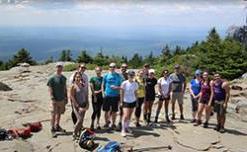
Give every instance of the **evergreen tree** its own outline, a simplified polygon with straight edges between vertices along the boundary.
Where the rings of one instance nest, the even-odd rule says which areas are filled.
[[[59,60],[60,61],[66,61],[66,50],[63,50],[60,55]]]
[[[92,63],[93,61],[92,57],[88,54],[86,50],[85,50],[81,51],[81,52],[77,58],[77,62],[80,63]]]
[[[138,53],[135,53],[131,59],[129,61],[130,66],[133,68],[138,68],[142,66],[143,64],[143,60],[141,56],[140,57]]]
[[[36,61],[33,60],[30,54],[26,49],[23,48],[17,52],[12,58],[9,62],[10,63],[8,63],[10,67],[14,67],[15,66],[19,63],[27,63],[31,65],[33,65],[37,64]]]

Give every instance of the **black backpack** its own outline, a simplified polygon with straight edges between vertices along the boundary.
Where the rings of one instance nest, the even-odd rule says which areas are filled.
[[[0,141],[9,139],[9,135],[7,130],[3,129],[0,129]]]

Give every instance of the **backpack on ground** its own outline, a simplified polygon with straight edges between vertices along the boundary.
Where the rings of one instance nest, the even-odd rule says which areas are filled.
[[[22,124],[26,127],[29,127],[32,133],[33,132],[38,132],[42,129],[42,125],[41,122],[34,122],[30,123]]]
[[[100,149],[97,150],[97,152],[121,152],[121,150],[120,143],[119,143],[115,141],[109,141],[105,146],[100,148]]]
[[[94,142],[95,134],[94,132],[89,129],[83,129],[85,130],[81,133],[79,141],[79,146],[84,149],[91,151],[92,151],[98,147],[98,144]]]
[[[4,140],[8,140],[9,139],[9,135],[7,130],[5,129],[0,129],[0,141]]]

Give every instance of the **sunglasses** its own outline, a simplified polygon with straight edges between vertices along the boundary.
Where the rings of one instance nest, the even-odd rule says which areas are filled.
[[[114,66],[110,66],[110,68],[117,68]]]

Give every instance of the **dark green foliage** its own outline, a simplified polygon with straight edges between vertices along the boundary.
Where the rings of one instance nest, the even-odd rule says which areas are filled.
[[[81,52],[77,58],[76,62],[77,61],[79,63],[92,63],[93,62],[93,58],[88,54],[86,50],[85,50],[81,51]]]
[[[67,49],[69,50],[62,50],[61,55],[60,53],[59,61],[73,61],[72,57],[71,50]]]
[[[143,64],[143,60],[141,56],[137,53],[135,53],[131,59],[129,61],[129,66],[132,68],[140,68]]]
[[[17,66],[18,63],[27,63],[31,65],[33,65],[37,64],[36,61],[34,61],[30,55],[30,53],[25,49],[23,48],[17,52],[12,58],[9,62],[10,66],[12,67]]]

